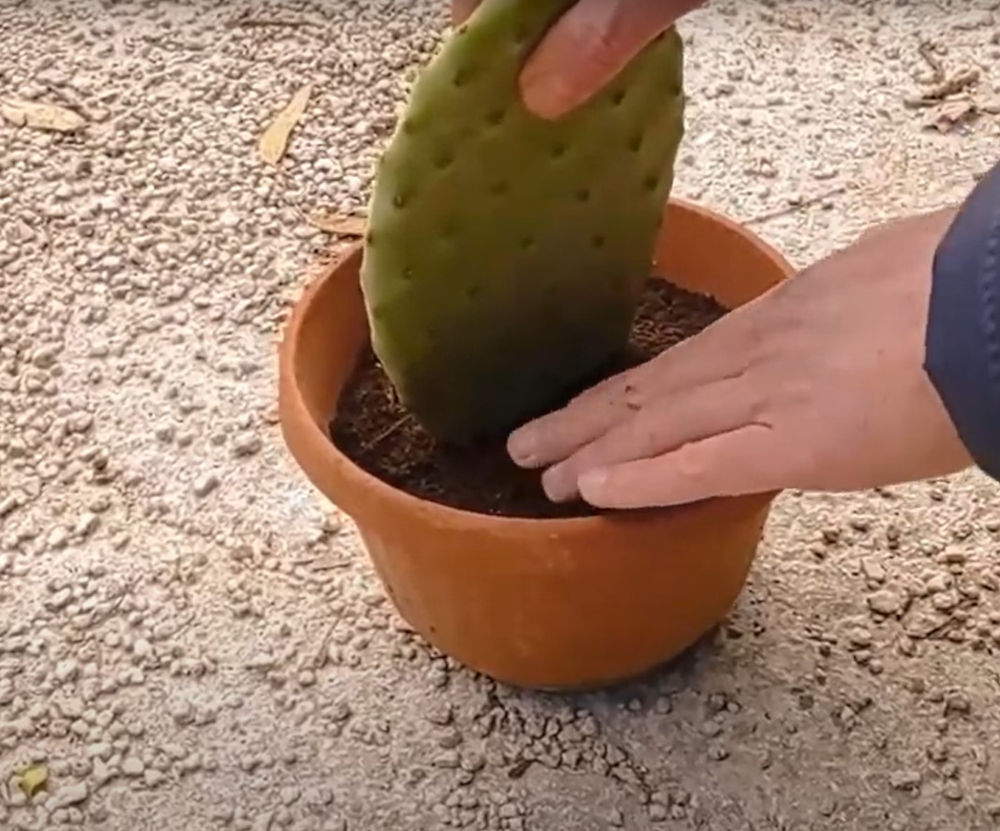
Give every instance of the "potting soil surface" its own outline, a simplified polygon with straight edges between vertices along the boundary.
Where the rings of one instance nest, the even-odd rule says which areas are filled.
[[[330,426],[331,438],[340,450],[371,474],[416,496],[465,510],[496,515],[536,518],[583,516],[596,512],[585,503],[555,504],[547,499],[540,484],[540,472],[519,469],[508,457],[504,440],[468,449],[456,449],[438,444],[400,404],[382,368],[370,348],[365,350],[342,398],[341,405]],[[633,329],[628,351],[604,376],[608,376],[649,359],[698,332],[725,314],[726,310],[711,297],[689,292],[663,280],[649,280]]]

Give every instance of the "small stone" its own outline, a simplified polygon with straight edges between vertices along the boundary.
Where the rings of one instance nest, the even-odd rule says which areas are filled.
[[[171,743],[163,744],[162,750],[169,758],[175,761],[178,761],[184,758],[187,754],[184,748],[179,745]]]
[[[450,724],[453,718],[453,713],[452,704],[445,702],[431,705],[428,713],[426,717],[430,723],[439,726],[446,726]]]
[[[171,705],[170,712],[175,723],[180,726],[190,725],[194,720],[196,714],[195,709],[191,702],[186,700],[180,700]]]
[[[66,699],[62,701],[60,706],[63,713],[66,717],[73,719],[79,719],[84,715],[85,707],[82,699],[74,696]]]
[[[461,760],[461,766],[464,771],[471,773],[476,773],[484,769],[486,764],[486,760],[484,756],[480,754],[474,753],[465,755]]]
[[[498,814],[501,819],[508,820],[515,819],[518,815],[518,809],[516,805],[510,802],[506,802],[499,807]]]
[[[853,627],[846,632],[849,643],[856,648],[865,648],[871,645],[872,641],[872,635],[870,631],[863,627]]]
[[[107,742],[96,742],[87,746],[86,751],[87,755],[93,758],[99,758],[106,761],[111,757],[113,750],[111,744]]]
[[[924,590],[929,594],[934,594],[946,591],[952,586],[954,579],[951,575],[946,572],[941,572],[930,575],[925,581]]]
[[[210,494],[219,486],[220,482],[219,478],[214,473],[210,473],[204,475],[197,480],[193,487],[195,495],[201,498],[207,497]]]
[[[714,761],[723,761],[729,757],[730,753],[727,747],[723,745],[714,745],[709,748],[708,755]]]
[[[948,590],[934,595],[931,602],[932,606],[938,611],[943,612],[947,612],[952,610],[958,605],[959,601],[958,593],[953,590]]]
[[[956,547],[948,546],[937,558],[940,563],[947,565],[954,565],[958,566],[965,565],[968,560],[968,554],[964,551]]]
[[[439,738],[438,743],[442,749],[453,749],[459,746],[463,741],[460,733],[456,730],[452,729],[447,731]]]
[[[960,693],[955,693],[947,696],[945,700],[945,706],[944,711],[946,716],[954,714],[967,715],[971,712],[971,703],[967,697]]]
[[[166,781],[166,774],[154,768],[147,768],[143,773],[143,777],[145,784],[149,787],[153,788]]]
[[[262,441],[259,436],[249,431],[243,431],[236,436],[233,442],[233,452],[236,457],[247,457],[255,455],[262,449]]]
[[[142,775],[145,769],[143,762],[137,756],[128,756],[123,761],[121,765],[122,773],[130,777],[137,777]]]
[[[911,791],[917,788],[921,783],[922,779],[921,774],[917,771],[907,770],[891,772],[889,779],[890,786],[895,790],[906,791]]]
[[[454,769],[459,767],[460,759],[458,752],[454,750],[445,750],[435,758],[433,764],[437,767],[447,769]]]
[[[56,665],[55,670],[55,676],[60,683],[66,683],[76,678],[79,672],[79,665],[76,660],[70,658],[59,661]]]
[[[4,518],[10,514],[22,504],[22,500],[19,494],[13,493],[8,495],[0,501],[0,518]]]
[[[92,512],[85,512],[78,520],[74,528],[74,532],[77,537],[84,538],[89,537],[98,527],[100,520],[98,516]]]
[[[941,621],[929,614],[921,613],[916,615],[908,615],[905,619],[904,627],[907,636],[916,640],[920,640],[927,637],[941,626]]]
[[[883,583],[887,577],[885,568],[875,560],[866,558],[861,560],[861,570],[866,579],[875,583]]]
[[[887,616],[893,615],[903,610],[907,601],[907,595],[903,591],[892,589],[885,589],[872,594],[868,599],[868,606],[875,613]]]
[[[928,758],[937,763],[942,763],[946,761],[948,757],[948,747],[939,739],[935,739],[930,745],[927,750]]]
[[[948,799],[954,801],[960,801],[963,797],[963,792],[961,786],[958,782],[951,780],[946,783],[942,791],[943,795]]]
[[[66,606],[72,598],[72,591],[68,588],[63,588],[46,600],[45,605],[51,610],[56,611],[60,610]]]
[[[86,800],[89,794],[88,786],[86,782],[77,782],[61,787],[56,793],[52,803],[55,808],[61,808],[78,804]]]

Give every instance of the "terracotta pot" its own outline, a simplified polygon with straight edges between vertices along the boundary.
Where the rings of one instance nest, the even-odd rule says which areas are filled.
[[[307,289],[291,315],[280,350],[280,418],[286,443],[312,483],[356,522],[379,577],[398,611],[428,642],[470,667],[508,684],[549,690],[598,687],[640,675],[673,658],[718,624],[742,591],[774,494],[712,500],[683,507],[556,520],[507,519],[461,511],[410,496],[361,470],[329,441],[327,425],[369,333],[358,278],[362,254],[360,244]],[[654,269],[684,288],[710,293],[729,309],[751,300],[792,273],[787,261],[748,231],[707,210],[673,199],[666,212]]]

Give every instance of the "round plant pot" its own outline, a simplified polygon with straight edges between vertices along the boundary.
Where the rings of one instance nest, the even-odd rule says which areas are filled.
[[[596,688],[638,676],[672,659],[722,621],[743,588],[774,494],[715,499],[675,508],[612,513],[579,518],[538,520],[492,516],[458,510],[409,495],[360,469],[331,442],[327,427],[369,335],[359,280],[362,249],[358,244],[305,291],[289,319],[280,348],[280,419],[286,445],[312,483],[355,522],[380,579],[398,612],[426,641],[471,668],[511,685],[550,690]],[[671,199],[657,244],[653,272],[688,290],[708,293],[729,310],[753,299],[793,273],[785,259],[749,231],[708,210]]]

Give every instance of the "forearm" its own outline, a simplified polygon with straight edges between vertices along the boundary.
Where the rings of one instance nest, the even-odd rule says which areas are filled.
[[[938,248],[935,256],[926,343],[925,369],[949,413],[962,440],[979,467],[994,479],[1000,480],[1000,167],[999,163],[979,183],[962,206]]]

